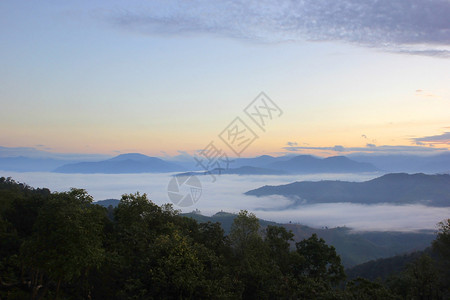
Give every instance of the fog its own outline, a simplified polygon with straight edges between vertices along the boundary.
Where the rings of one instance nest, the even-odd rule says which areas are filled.
[[[382,174],[371,174],[358,175],[352,174],[328,174],[273,176],[249,176],[227,175],[215,176],[215,183],[210,175],[198,176],[202,185],[202,194],[198,201],[193,205],[186,208],[174,207],[184,212],[189,212],[197,208],[205,215],[211,215],[219,211],[236,212],[242,209],[247,209],[263,219],[284,223],[288,222],[304,224],[315,227],[327,227],[345,226],[358,230],[383,230],[406,231],[425,229],[435,229],[438,222],[450,217],[450,208],[429,207],[422,205],[395,205],[385,204],[369,205],[346,203],[320,204],[295,206],[292,201],[282,196],[256,197],[242,195],[246,191],[265,185],[278,185],[303,180],[332,180],[363,181],[372,179]],[[113,198],[119,200],[122,194],[138,192],[147,194],[149,199],[158,204],[170,203],[167,192],[167,187],[172,174],[65,174],[36,172],[22,173],[0,171],[0,176],[9,177],[34,187],[47,187],[54,191],[66,191],[73,187],[86,189],[90,195],[94,196],[95,201]]]

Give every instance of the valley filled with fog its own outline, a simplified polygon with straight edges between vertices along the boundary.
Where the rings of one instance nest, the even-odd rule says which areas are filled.
[[[386,203],[368,205],[356,203],[341,203],[299,204],[291,199],[281,196],[265,196],[261,197],[247,196],[242,193],[267,185],[277,185],[300,181],[338,180],[357,182],[365,181],[380,177],[383,173],[367,173],[363,174],[325,174],[272,176],[250,175],[243,176],[235,175],[216,175],[216,182],[210,175],[198,176],[202,185],[202,193],[198,202],[191,206],[183,208],[173,206],[183,212],[190,212],[197,209],[204,215],[210,216],[220,211],[238,213],[242,208],[255,213],[257,217],[268,220],[283,223],[295,223],[307,225],[318,228],[344,226],[358,230],[373,230],[412,231],[424,229],[434,230],[438,222],[446,218],[450,213],[450,207],[432,207],[421,204],[397,205]],[[147,194],[149,198],[158,205],[170,202],[167,192],[168,184],[173,174],[164,173],[126,174],[62,174],[46,172],[29,172],[25,173],[0,171],[0,176],[9,177],[33,187],[46,187],[53,191],[66,191],[73,187],[85,189],[93,196],[95,201],[107,199],[120,199],[122,194],[139,192]]]

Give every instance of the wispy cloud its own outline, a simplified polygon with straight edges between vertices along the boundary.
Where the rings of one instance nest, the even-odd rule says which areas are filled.
[[[422,89],[418,89],[415,91],[415,95],[417,96],[429,98],[440,98],[440,96],[434,94],[423,90]]]
[[[426,145],[441,144],[445,144],[450,145],[450,132],[446,132],[446,133],[439,135],[429,136],[417,138],[413,138],[412,140],[418,145]]]
[[[448,148],[443,148],[431,147],[423,142],[416,141],[417,146],[408,146],[404,145],[392,146],[389,145],[377,146],[374,144],[367,144],[366,147],[344,147],[340,145],[331,146],[327,147],[313,147],[307,146],[283,147],[282,149],[292,152],[301,152],[314,150],[317,151],[330,151],[342,153],[364,152],[371,153],[389,154],[400,153],[414,153],[419,154],[434,153],[444,151],[448,151]],[[440,144],[444,143],[441,140]],[[423,146],[420,145],[421,142]]]
[[[441,57],[450,57],[450,2],[446,0],[344,0],[340,1],[330,0],[316,0],[294,1],[285,0],[273,1],[212,1],[196,0],[187,2],[171,0],[149,2],[139,8],[116,11],[107,17],[115,24],[131,30],[154,34],[180,34],[205,33],[260,42],[311,41],[341,41],[400,53]]]

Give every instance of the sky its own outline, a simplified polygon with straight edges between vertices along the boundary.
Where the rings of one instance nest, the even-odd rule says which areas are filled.
[[[212,141],[232,155],[231,149],[219,136],[238,117],[258,136],[239,156],[291,153],[309,153],[326,156],[354,152],[380,153],[403,152],[424,154],[437,153],[450,149],[450,2],[446,0],[384,0],[232,1],[4,1],[0,1],[0,147],[28,147],[60,153],[94,153],[111,155],[132,152],[158,156],[170,156],[202,150]],[[262,91],[279,109],[262,129],[244,111]]]

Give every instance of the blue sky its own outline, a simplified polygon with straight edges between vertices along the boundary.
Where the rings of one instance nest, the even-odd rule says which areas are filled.
[[[137,152],[153,155],[175,155],[180,151],[192,152],[201,149],[217,136],[262,90],[283,109],[283,116],[273,122],[246,151],[243,156],[289,152],[331,155],[345,151],[410,151],[420,153],[438,152],[450,148],[450,2],[445,0],[437,1],[338,1],[315,1],[56,1],[25,2],[19,1],[1,1],[0,6],[0,113],[0,146],[45,148],[50,151],[107,154]]]

